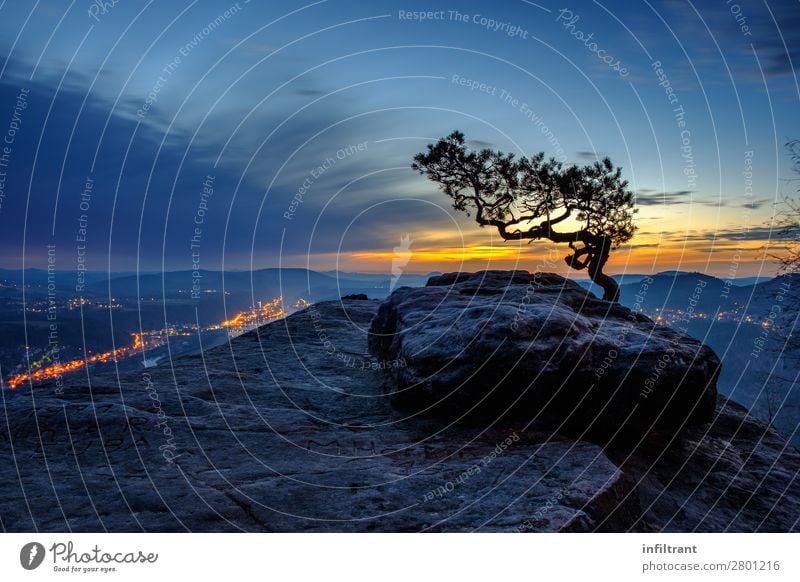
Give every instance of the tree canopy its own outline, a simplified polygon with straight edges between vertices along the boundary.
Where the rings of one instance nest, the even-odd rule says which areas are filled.
[[[565,165],[541,152],[528,158],[489,149],[474,151],[468,148],[461,132],[456,131],[427,147],[427,151],[416,155],[412,167],[438,184],[443,192],[453,199],[453,208],[474,215],[478,225],[495,227],[503,240],[546,239],[556,243],[568,244],[572,252],[565,257],[566,264],[575,269],[587,269],[590,278],[604,289],[604,299],[618,302],[619,290],[617,283],[603,272],[611,250],[632,238],[635,228],[633,223],[634,199],[620,168],[615,168],[609,158],[585,166]],[[571,225],[571,231],[558,231],[556,225]]]

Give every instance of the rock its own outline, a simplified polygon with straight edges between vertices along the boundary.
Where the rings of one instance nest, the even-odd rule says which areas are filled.
[[[421,419],[406,419],[396,413],[382,394],[378,361],[367,354],[367,329],[377,310],[377,301],[350,300],[316,304],[288,318],[239,337],[228,345],[118,378],[99,374],[88,387],[79,374],[69,379],[62,395],[48,384],[2,392],[7,415],[0,415],[0,514],[3,528],[10,531],[283,531],[551,531],[595,527],[596,507],[610,492],[629,485],[597,445],[515,427],[446,427]],[[604,527],[631,527],[636,516],[626,512]]]
[[[236,338],[224,346],[135,373],[96,375],[89,386],[82,371],[66,378],[63,394],[50,383],[0,393],[0,528],[9,532],[186,531],[215,532],[493,531],[512,532],[603,531],[797,531],[800,506],[799,454],[770,429],[748,417],[744,408],[720,401],[710,424],[685,430],[680,439],[654,432],[632,449],[605,447],[521,421],[491,425],[443,425],[439,420],[399,413],[381,391],[384,372],[367,352],[367,330],[378,309],[377,301],[336,301],[315,304],[299,313]]]
[[[734,402],[720,397],[711,423],[687,429],[680,438],[644,440],[633,450],[609,449],[607,453],[634,484],[631,495],[637,498],[641,513],[633,530],[644,528],[654,531],[675,532],[792,532],[800,531],[800,504],[798,480],[800,453],[772,429],[750,416],[745,408]],[[612,511],[608,517],[615,519]]]
[[[388,389],[394,404],[408,411],[486,423],[507,415],[550,423],[560,431],[596,439],[640,436],[652,430],[671,431],[710,420],[714,410],[720,361],[711,349],[687,335],[659,325],[621,305],[600,300],[574,282],[552,274],[530,274],[519,271],[490,271],[475,273],[451,273],[431,278],[425,288],[399,288],[382,304],[370,328],[369,351],[386,364]]]
[[[355,294],[351,294],[340,297],[342,301],[349,300],[367,300],[369,299],[367,295],[363,293],[359,293]]]

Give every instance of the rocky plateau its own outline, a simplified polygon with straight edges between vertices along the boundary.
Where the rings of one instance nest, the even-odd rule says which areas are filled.
[[[744,408],[715,394],[719,360],[711,350],[691,338],[654,325],[649,319],[603,301],[556,275],[492,272],[442,275],[422,288],[399,288],[385,302],[356,298],[320,303],[212,349],[137,372],[69,376],[62,391],[52,383],[3,390],[0,423],[0,529],[12,532],[246,531],[251,532],[548,532],[635,531],[648,532],[797,531],[800,512],[800,454],[768,426],[751,418]]]

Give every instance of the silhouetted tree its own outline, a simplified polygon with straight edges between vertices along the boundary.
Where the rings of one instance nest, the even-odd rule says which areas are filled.
[[[765,409],[770,426],[778,420],[779,428],[789,429],[800,423],[800,408],[796,396],[798,356],[800,352],[800,301],[796,289],[800,267],[800,199],[787,195],[782,204],[778,204],[773,219],[766,225],[773,229],[774,237],[767,246],[778,249],[778,254],[769,253],[780,265],[778,275],[790,276],[782,279],[789,290],[782,298],[768,346],[775,360],[767,365],[761,382]],[[785,144],[793,167],[793,172],[798,175],[792,182],[800,181],[800,140],[794,139]]]
[[[504,240],[546,239],[556,243],[568,244],[572,251],[564,260],[573,269],[587,269],[590,279],[604,289],[604,300],[619,301],[619,285],[603,271],[611,251],[631,238],[635,230],[633,223],[633,194],[621,176],[621,168],[614,168],[609,158],[581,167],[574,165],[566,166],[552,158],[546,161],[543,152],[527,158],[488,149],[473,151],[466,147],[463,133],[456,131],[427,147],[427,152],[416,154],[412,168],[439,184],[442,191],[453,199],[453,207],[468,214],[474,211],[476,222],[481,226],[494,226]],[[564,233],[553,228],[570,219],[574,229]]]
[[[784,254],[774,256],[781,265],[780,271],[785,274],[800,273],[800,203],[796,198],[787,197],[784,201],[783,206],[777,214],[774,224],[777,228],[776,242],[784,248]],[[800,176],[800,140],[791,140],[786,145],[790,157],[792,161],[794,172]]]
[[[776,212],[772,226],[776,232],[773,243],[781,250],[780,254],[772,255],[780,264],[779,275],[800,275],[800,201],[796,198],[787,196]],[[782,342],[778,349],[782,352],[794,354],[800,347],[800,334],[797,329],[800,322],[800,300],[795,288],[787,295],[781,310],[781,322],[777,327],[777,332]],[[786,145],[793,167],[794,173],[800,176],[800,139],[790,140]],[[794,382],[793,378],[781,377],[787,381]]]

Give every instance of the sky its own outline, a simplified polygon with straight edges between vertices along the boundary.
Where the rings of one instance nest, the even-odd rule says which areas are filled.
[[[781,200],[798,192],[785,143],[800,136],[800,1],[694,2],[675,0],[628,2],[433,1],[193,2],[0,0],[0,268],[45,267],[51,259],[59,271],[137,271],[285,267],[389,273],[400,256],[405,270],[418,273],[499,268],[565,272],[564,249],[545,242],[507,243],[452,207],[435,185],[410,169],[413,156],[430,143],[458,128],[474,148],[488,147],[527,156],[540,151],[569,163],[585,164],[609,155],[637,195],[636,237],[613,254],[606,270],[611,273],[650,273],[675,269],[732,277],[775,274],[772,221],[782,212]]]

